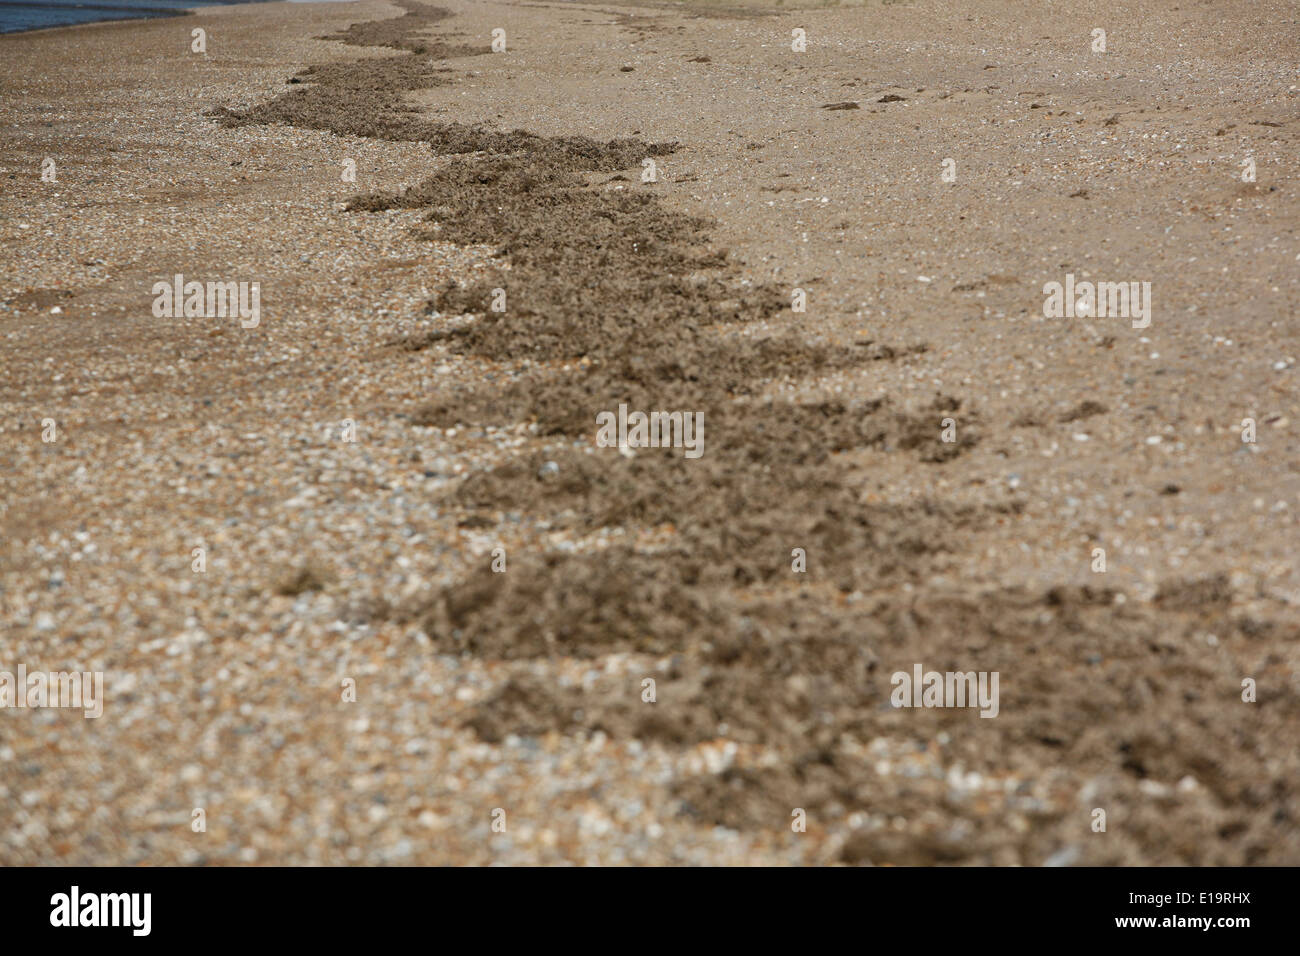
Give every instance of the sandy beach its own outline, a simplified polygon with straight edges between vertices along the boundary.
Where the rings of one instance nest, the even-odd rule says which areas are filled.
[[[1238,15],[1210,3],[873,2],[792,10],[762,5],[366,1],[207,7],[190,16],[0,35],[0,671],[102,673],[102,716],[69,707],[0,707],[0,864],[1296,865],[1300,858],[1300,573],[1295,565],[1300,489],[1300,248],[1298,3],[1263,0]],[[897,705],[899,677],[932,672],[998,675],[996,707]],[[626,426],[627,412],[675,411],[698,426],[696,448],[603,444],[599,414]],[[214,316],[208,283],[239,290]]]

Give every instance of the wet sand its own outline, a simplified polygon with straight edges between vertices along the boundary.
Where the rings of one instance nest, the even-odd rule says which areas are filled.
[[[862,6],[799,12],[564,4],[364,4],[210,8],[191,18],[4,37],[3,122],[16,131],[4,163],[0,405],[0,607],[7,667],[105,671],[104,717],[32,709],[1,714],[0,760],[23,770],[0,783],[5,863],[512,863],[1247,864],[1297,862],[1296,507],[1297,228],[1293,4],[1267,4],[1250,23],[1165,3],[1047,16],[1006,4]],[[620,407],[702,414],[703,450],[600,447],[595,416]],[[260,320],[153,315],[155,281],[259,281]],[[925,670],[999,674],[998,709],[892,707],[893,674]],[[1045,318],[1047,282],[1150,282],[1149,317]],[[186,52],[193,26],[209,30],[207,55]]]

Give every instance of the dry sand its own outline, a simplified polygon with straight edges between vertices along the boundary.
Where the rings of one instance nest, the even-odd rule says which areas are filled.
[[[555,3],[366,3],[208,8],[193,17],[0,37],[5,190],[0,205],[0,669],[104,671],[104,716],[32,708],[0,712],[0,863],[469,863],[1280,864],[1300,862],[1297,508],[1298,209],[1296,176],[1298,5],[1262,2],[1235,19],[1208,3],[1091,4],[1087,13],[1001,2],[871,4],[805,11]],[[703,412],[705,451],[596,448],[595,414],[618,406]],[[999,711],[892,708],[890,675],[914,667],[1000,674]],[[261,283],[261,320],[154,317],[152,287],[173,277]],[[1043,318],[1044,283],[1078,280],[1152,283],[1149,327],[1121,318]],[[207,30],[207,54],[188,52],[193,27]],[[487,52],[494,28],[506,30],[506,52]]]

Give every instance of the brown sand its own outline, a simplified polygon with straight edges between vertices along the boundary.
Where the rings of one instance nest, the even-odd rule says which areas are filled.
[[[50,225],[41,284],[13,282],[8,416],[28,443],[6,485],[19,501],[54,483],[98,475],[101,501],[8,515],[4,595],[28,667],[104,663],[110,695],[100,722],[53,716],[72,753],[46,766],[36,720],[7,750],[38,782],[15,793],[13,860],[358,862],[1294,863],[1297,578],[1293,559],[1296,204],[1285,163],[1297,91],[1284,87],[1289,44],[1167,5],[1106,17],[1111,53],[1089,51],[1091,20],[1026,17],[1010,5],[981,3],[960,15],[899,6],[747,17],[590,6],[405,4],[402,17],[383,6],[216,11],[236,47],[293,73],[287,86],[243,61],[218,96],[196,104],[173,74],[145,85],[212,147],[266,157],[240,181],[240,203],[298,201],[274,230],[241,211],[232,255],[220,189],[162,192],[185,203],[189,256],[68,219],[68,187],[24,186]],[[147,288],[181,270],[261,278],[281,309],[258,331],[149,318]],[[1042,319],[1042,286],[1065,275],[1153,283],[1153,325],[1138,331],[1125,319]],[[593,448],[594,414],[618,406],[704,412],[706,453]],[[890,674],[916,665],[1001,674],[1000,714],[890,707]],[[39,445],[39,419],[78,381],[120,372],[140,368],[112,402],[72,402],[64,447]],[[89,146],[86,132],[42,133],[39,100],[59,74],[42,65],[43,91],[27,105],[28,165]],[[89,770],[108,748],[145,748],[140,722],[175,725],[170,742],[114,773]],[[238,480],[211,465],[213,435],[241,444],[254,406],[275,446],[233,452]],[[49,789],[81,785],[129,832],[108,834]],[[343,148],[391,165],[348,190],[328,180]],[[62,235],[114,254],[109,276],[80,274],[57,240]],[[341,227],[398,247],[332,269]],[[79,556],[82,589],[51,575],[78,534],[118,544]],[[224,565],[194,576],[188,549],[222,527]],[[119,185],[100,191],[104,225],[145,206]],[[128,546],[143,521],[171,529],[175,553]],[[343,289],[313,290],[283,246],[311,261]],[[388,333],[357,311],[399,288]],[[179,397],[155,368],[191,344]],[[57,47],[31,37],[1,41],[43,63]],[[355,445],[319,429],[347,416],[361,424]],[[178,168],[199,180],[222,169],[188,154]],[[148,23],[127,34],[150,50],[166,35]],[[339,703],[339,681],[360,672],[357,703]],[[90,630],[97,654],[70,655],[65,644]],[[510,51],[485,55],[490,30],[503,24]],[[793,25],[809,30],[808,53],[788,50]],[[788,311],[794,286],[809,290],[808,314]],[[1259,182],[1240,183],[1237,159],[1256,160]],[[120,445],[150,447],[142,474]],[[199,502],[171,468],[205,480]],[[1259,443],[1240,442],[1245,416],[1259,421]],[[644,157],[659,163],[659,182],[639,182]],[[807,551],[808,573],[791,573],[791,549]],[[512,820],[506,834],[488,829],[497,806]],[[808,812],[808,833],[790,832],[793,809]],[[952,156],[958,182],[940,181],[940,160]],[[1241,701],[1245,677],[1259,682],[1259,701]],[[210,831],[187,826],[202,805]]]

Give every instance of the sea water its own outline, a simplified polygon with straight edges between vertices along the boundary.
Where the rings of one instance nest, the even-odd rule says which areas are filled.
[[[37,29],[98,21],[162,16],[179,14],[190,8],[215,5],[207,0],[39,0],[0,0],[0,33]],[[239,2],[239,0],[223,0],[223,2]]]

